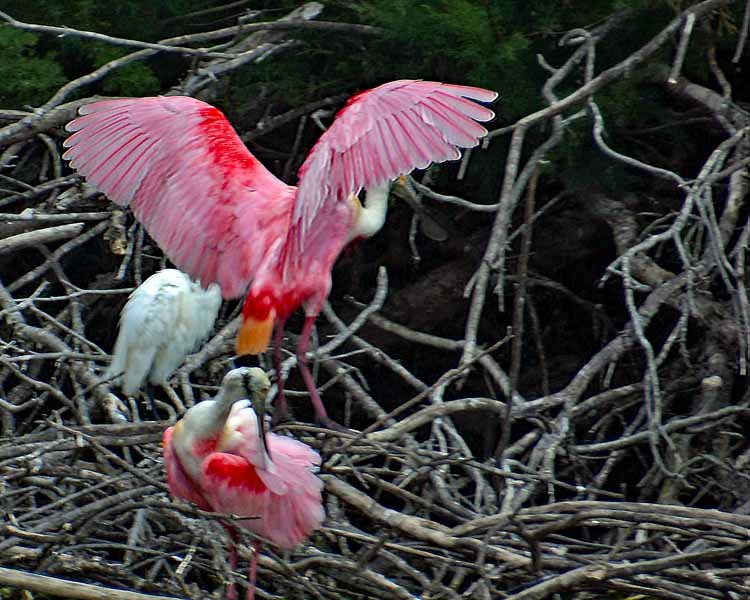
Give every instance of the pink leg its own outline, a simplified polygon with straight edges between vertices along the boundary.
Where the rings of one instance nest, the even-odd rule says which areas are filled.
[[[275,408],[273,418],[274,425],[289,419],[287,403],[284,394],[284,382],[281,375],[282,351],[283,337],[285,321],[280,319],[276,325],[274,340],[274,352],[273,357],[274,367],[276,371],[277,385],[277,395]]]
[[[253,555],[250,567],[248,572],[249,586],[247,596],[247,600],[254,600],[256,586],[257,566],[261,545],[261,541],[255,540],[253,543]]]
[[[315,417],[318,422],[329,429],[340,430],[345,429],[334,421],[329,418],[316,387],[311,373],[307,365],[307,361],[306,356],[312,331],[316,317],[306,316],[301,334],[298,342],[297,353],[298,364],[304,380],[310,394],[312,403],[315,410]]]
[[[225,523],[222,523],[230,537],[229,554],[229,558],[230,568],[232,572],[236,571],[238,559],[237,546],[239,542],[239,537],[235,528]],[[228,584],[227,589],[227,600],[237,600],[237,592],[235,583],[232,578]]]

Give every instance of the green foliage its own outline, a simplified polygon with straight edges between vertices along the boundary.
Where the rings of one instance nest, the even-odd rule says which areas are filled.
[[[0,51],[3,57],[13,57],[0,63],[0,104],[9,107],[43,104],[66,81],[83,75],[109,61],[133,51],[133,48],[125,48],[81,38],[72,35],[60,36],[23,32],[0,23]],[[171,18],[216,5],[210,0],[155,0],[149,3],[138,0],[123,0],[113,3],[103,3],[91,0],[5,0],[2,9],[15,18],[27,22],[70,27],[150,42],[184,32],[185,23]],[[156,93],[163,89],[165,76],[157,62],[131,64],[119,70],[85,93],[102,93],[112,95],[143,95]],[[175,78],[175,73],[167,73],[168,85]]]
[[[36,106],[44,102],[50,90],[54,90],[64,83],[66,79],[53,51],[39,52],[37,48],[37,37],[32,34],[19,31],[6,26],[0,26],[0,55],[13,58],[12,60],[4,59],[0,63],[0,104],[11,107]]]
[[[105,94],[113,95],[144,96],[158,94],[160,90],[160,81],[148,65],[143,63],[132,63],[120,68],[103,80],[101,88]],[[93,55],[95,66],[99,66],[126,55],[128,51],[120,47],[105,45],[98,45],[94,50]]]
[[[380,49],[397,55],[397,59],[377,63],[391,70],[396,65],[402,73],[399,77],[425,77],[427,73],[433,78],[507,90],[509,82],[506,74],[521,74],[525,69],[524,61],[531,41],[523,32],[509,27],[504,13],[489,4],[467,0],[443,0],[436,2],[415,2],[408,0],[376,0],[358,5],[358,12],[364,21],[384,28],[387,32]],[[518,109],[532,102],[531,87],[518,89],[510,100],[510,105]]]

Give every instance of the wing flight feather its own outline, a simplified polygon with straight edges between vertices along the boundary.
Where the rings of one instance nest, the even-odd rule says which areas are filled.
[[[460,155],[459,148],[474,147],[488,131],[476,121],[489,121],[495,116],[491,110],[474,102],[493,102],[497,96],[495,92],[473,87],[425,81],[402,80],[391,82],[352,97],[338,114],[330,128],[323,134],[310,153],[299,172],[299,186],[287,242],[292,244],[297,256],[302,256],[318,215],[327,213],[326,207],[348,199],[349,195],[435,162],[458,159]]]
[[[205,285],[217,282],[226,298],[240,296],[253,277],[272,238],[278,237],[280,225],[285,230],[293,190],[267,171],[248,151],[221,112],[211,106],[193,98],[175,96],[102,101],[82,107],[79,116],[67,126],[73,134],[65,143],[68,149],[64,156],[90,182],[117,204],[131,206],[137,218],[175,264]]]

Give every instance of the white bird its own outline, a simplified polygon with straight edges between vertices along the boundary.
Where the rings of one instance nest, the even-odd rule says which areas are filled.
[[[163,385],[165,390],[172,391],[166,384],[169,377],[180,365],[187,355],[197,350],[212,330],[222,301],[220,287],[212,283],[207,290],[191,280],[188,275],[176,269],[164,269],[152,275],[132,292],[121,314],[118,336],[114,348],[113,359],[106,373],[107,379],[117,379],[125,395],[133,396],[147,380],[150,385]]]

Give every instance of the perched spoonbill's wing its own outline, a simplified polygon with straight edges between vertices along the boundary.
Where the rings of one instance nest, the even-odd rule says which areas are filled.
[[[267,464],[264,458],[258,434],[257,417],[249,401],[245,400],[234,403],[226,422],[216,451],[239,455],[253,466],[258,467],[258,475],[267,489],[276,494],[281,495],[289,493],[289,485],[320,489],[322,485],[318,477],[314,475],[310,469],[319,465],[321,460],[317,452],[305,444],[291,438],[271,433],[265,435],[272,461]]]
[[[189,97],[173,96],[109,100],[82,106],[79,117],[68,124],[67,129],[75,133],[64,143],[68,149],[64,156],[79,173],[117,204],[131,206],[136,217],[175,264],[205,285],[218,282],[226,299],[242,295],[276,238],[286,231],[294,189],[280,181],[261,165],[246,148],[221,112],[210,105]]]
[[[309,536],[310,532],[319,527],[325,516],[322,506],[320,486],[313,489],[306,487],[303,482],[291,481],[286,494],[275,494],[259,485],[259,471],[240,456],[218,452],[209,455],[203,463],[202,490],[216,512],[229,513],[250,519],[239,521],[239,525],[268,539],[281,548],[290,549]]]
[[[204,460],[202,470],[202,490],[215,511],[257,518],[252,520],[242,521],[241,525],[270,540],[282,548],[291,548],[304,539],[321,524],[325,517],[321,499],[323,483],[311,470],[320,463],[320,456],[308,446],[296,440],[271,433],[266,435],[271,461],[262,466],[256,416],[248,401],[240,401],[233,405],[216,450]]]
[[[292,243],[295,256],[303,256],[305,248],[305,241],[312,229],[316,216],[328,212],[325,206],[348,200],[349,195],[435,162],[458,159],[460,155],[458,148],[474,147],[488,131],[476,121],[490,121],[494,116],[494,112],[474,102],[493,102],[498,93],[480,88],[416,80],[401,80],[385,84],[352,97],[339,112],[329,129],[321,137],[299,170],[299,184],[288,241]]]

